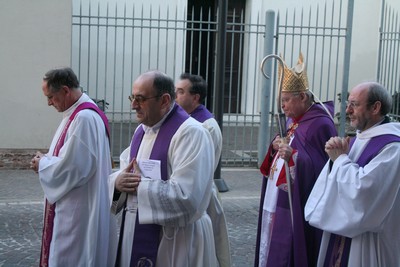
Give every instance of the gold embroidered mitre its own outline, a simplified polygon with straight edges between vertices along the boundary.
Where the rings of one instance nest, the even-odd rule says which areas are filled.
[[[299,92],[308,91],[309,89],[307,74],[304,61],[303,60],[303,56],[301,52],[298,59],[297,65],[290,69],[284,61],[283,67],[284,75],[282,85],[282,92]],[[282,77],[281,76],[282,68],[279,63],[278,72],[278,77]]]

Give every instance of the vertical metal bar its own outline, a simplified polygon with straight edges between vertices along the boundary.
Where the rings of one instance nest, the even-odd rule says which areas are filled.
[[[269,114],[268,120],[270,125],[266,141],[266,142],[270,143],[271,137],[275,131],[274,128],[275,128],[274,111],[277,107],[275,106],[277,101],[273,101],[276,99],[277,90],[273,90],[272,92],[272,96],[269,102],[271,112]],[[276,29],[276,36],[274,44],[274,52],[277,56],[279,47],[280,25],[280,21],[281,15],[280,17],[280,12],[278,11],[276,22],[275,31]],[[277,88],[278,84],[277,85],[277,80],[274,78],[272,81],[273,87],[271,88]],[[275,66],[274,72],[276,76],[276,64]],[[284,42],[285,44],[285,39]]]
[[[234,31],[231,32],[230,45],[230,53],[229,72],[229,91],[228,95],[229,99],[232,99],[233,93],[232,86],[233,70],[233,66],[234,48],[235,43],[234,40]],[[235,24],[235,8],[233,11],[232,24],[231,28],[233,29]],[[232,104],[230,100],[228,103],[228,113],[231,113],[232,108]]]
[[[325,64],[324,64],[325,46],[325,41],[326,23],[326,19],[327,15],[326,14],[327,10],[326,3],[325,1],[324,12],[323,20],[322,33],[321,37],[322,39],[322,46],[321,57],[320,66],[321,64],[320,71],[320,82],[318,90],[319,90],[318,97],[322,96],[321,95],[321,91],[323,86],[322,81],[323,83],[324,71]],[[319,27],[319,25],[316,26]]]
[[[87,39],[88,37],[87,52],[87,71],[86,90],[88,95],[89,95],[90,89],[90,62],[91,44],[91,2],[89,2],[88,16],[87,21],[88,19],[88,32]]]
[[[392,55],[389,63],[391,68],[391,70],[390,77],[391,75],[390,83],[388,83],[388,88],[391,93],[393,92],[393,89],[395,85],[395,72],[396,47],[396,28],[395,22],[396,18],[394,12],[393,15],[391,23],[391,31],[390,29],[391,35],[390,34],[391,44],[391,49],[390,54]]]
[[[121,98],[121,105],[120,103],[121,108],[119,113],[120,120],[119,143],[120,150],[122,151],[123,143],[124,130],[123,125],[124,127],[123,120],[123,116],[124,104],[126,97],[124,97],[125,95],[125,88],[124,84],[125,76],[125,63],[126,55],[125,57],[126,52],[125,48],[126,40],[126,25],[127,27],[126,21],[127,17],[126,10],[126,2],[124,5],[123,27],[122,52],[121,73],[121,84],[122,86],[121,91],[121,95],[120,100]]]
[[[129,89],[130,89],[128,93],[131,94],[131,87],[133,86],[134,78],[135,80],[134,73],[134,66],[133,61],[134,63],[135,41],[135,19],[134,21],[135,15],[135,4],[133,4],[132,9],[132,36],[131,53],[131,57],[130,62],[131,60],[130,73],[130,84]],[[128,125],[129,125],[128,130],[128,135],[129,137],[132,136],[132,126],[131,128],[133,113],[130,107]]]
[[[318,45],[318,31],[319,13],[319,5],[318,3],[317,8],[315,23],[315,31],[314,48],[313,63],[314,69],[313,67],[312,78],[312,84],[311,88],[315,88],[316,72],[316,67],[315,69],[316,63],[316,54]]]
[[[167,8],[166,29],[166,33],[165,43],[165,66],[164,68],[166,72],[167,70],[168,55],[168,51],[169,35],[169,24],[170,20],[169,13],[169,5]],[[173,30],[176,32],[176,29]],[[174,75],[171,77],[175,77]]]
[[[100,2],[98,2],[97,9],[97,30],[96,35],[97,33],[96,52],[96,74],[95,78],[96,82],[96,91],[95,98],[99,98],[99,93],[98,95],[99,87],[99,55],[100,37]],[[106,112],[105,108],[106,106],[105,104],[104,109],[105,114]],[[106,102],[106,100],[104,97],[104,101]],[[110,141],[111,143],[111,140]]]
[[[206,55],[210,55],[211,51],[210,51],[211,27],[211,8],[208,9],[207,24],[207,35],[206,40],[207,38],[207,44]],[[206,77],[203,78],[206,80],[207,84],[209,84],[209,78],[208,76],[210,63],[209,56],[207,56],[206,59],[206,71],[205,69]],[[214,107],[212,107],[212,110],[214,110]]]
[[[310,58],[309,54],[310,48],[310,40],[311,24],[311,17],[312,11],[311,13],[311,8],[310,6],[309,11],[307,29],[307,38],[306,59],[307,65],[308,63],[308,59]]]
[[[337,90],[338,76],[339,71],[338,70],[339,63],[340,45],[340,35],[342,27],[341,28],[342,18],[342,0],[340,1],[339,10],[338,29],[338,34],[336,47],[337,47],[335,66],[336,66],[335,69],[334,88],[334,98],[337,94]],[[346,99],[341,99],[341,101],[346,101]]]
[[[203,15],[203,8],[201,8],[200,11],[199,24],[199,28],[198,32],[199,36],[198,41],[198,46],[199,48],[197,52],[197,73],[195,74],[200,75],[201,59],[202,44],[202,40],[203,28],[202,30],[203,25],[202,21]]]
[[[239,59],[238,64],[238,74],[236,83],[239,85],[239,89],[237,92],[237,98],[241,100],[243,99],[242,95],[248,95],[244,92],[241,91],[247,90],[243,84],[242,80],[243,52],[243,45],[246,33],[245,30],[244,9],[241,10],[240,18],[239,39],[239,55],[237,55]],[[244,111],[243,113],[247,114],[247,101],[237,101],[237,110],[239,110],[239,108],[243,107]],[[249,154],[251,155],[251,156],[249,164],[251,164],[252,158],[254,157],[252,153]],[[253,112],[257,107],[253,103]],[[254,140],[252,135],[250,140]],[[256,90],[254,90],[254,95],[256,92]],[[249,32],[249,37],[247,38],[250,38],[250,34]],[[252,102],[256,104],[256,101]],[[257,114],[254,111],[253,114]],[[253,150],[251,147],[251,153]],[[253,130],[253,127],[250,128]],[[258,41],[256,37],[257,43]],[[250,143],[253,144],[253,142]],[[246,117],[245,120],[246,122]]]
[[[76,70],[76,73],[78,73],[78,77],[80,77],[81,66],[82,54],[82,26],[82,1],[80,4],[79,22],[79,34],[78,43],[79,49],[78,66],[78,70]]]
[[[182,23],[182,37],[184,38],[181,38],[182,46],[182,51],[186,51],[187,50],[186,43],[187,33],[189,30],[187,26],[188,22],[187,20],[188,14],[185,14],[184,19],[185,17],[185,22]],[[183,52],[182,61],[181,65],[183,66],[183,70],[185,69],[186,55],[187,54]],[[177,13],[176,16],[177,18]],[[186,13],[186,10],[185,11]],[[175,50],[176,52],[176,49]]]
[[[214,113],[222,132],[223,128],[223,114],[224,94],[225,72],[225,55],[226,39],[227,11],[228,5],[227,0],[219,0],[218,3],[218,21],[217,44],[217,55],[215,85],[216,83],[216,96],[215,100],[219,103]],[[214,175],[214,180],[217,187],[220,192],[228,191],[228,187],[226,185],[224,181],[221,177],[221,160],[219,160],[219,163]]]
[[[143,20],[144,8],[142,3],[141,9],[140,24],[139,29],[140,27],[140,31],[139,44],[140,42],[139,49],[139,68],[139,73],[141,73],[143,68],[142,64],[143,64],[142,60],[143,50]]]
[[[232,85],[233,67],[234,37],[234,31],[231,32],[230,48],[230,52],[231,52],[230,56],[229,83],[229,87],[228,94],[229,98],[228,105],[228,113],[231,114],[232,108]],[[234,148],[237,152],[238,148],[238,140],[237,135],[239,128],[239,115],[237,111],[236,114],[236,120],[235,131]],[[234,29],[235,21],[235,8],[233,11],[232,27],[230,28]],[[241,147],[241,152],[240,150],[242,163],[243,163],[244,154],[243,147]],[[242,137],[241,143],[244,144],[246,138],[244,133]],[[243,123],[244,124],[242,128],[244,132],[246,128],[246,120],[244,120]]]
[[[151,48],[152,42],[152,22],[153,12],[152,5],[150,5],[150,18],[148,20],[148,25],[149,23],[148,30],[148,63],[147,69],[150,69],[151,67],[151,52],[152,46]]]
[[[193,55],[194,37],[193,37],[195,33],[194,26],[195,20],[194,22],[194,18],[195,10],[193,5],[192,8],[191,24],[190,33],[190,38],[191,36],[190,43],[190,52],[189,54],[190,58],[189,69],[189,73],[191,73],[193,72],[192,68],[193,62]],[[201,8],[202,10],[202,7]]]
[[[258,140],[258,165],[260,166],[264,158],[267,151],[267,146],[271,137],[268,129],[270,125],[270,117],[269,115],[271,99],[270,100],[271,85],[271,81],[263,79],[261,93],[260,125],[259,129]],[[264,51],[265,55],[273,54],[274,40],[275,18],[275,12],[271,10],[266,11],[265,28],[265,34]],[[270,61],[265,64],[266,73],[272,73],[272,61]]]
[[[115,2],[114,19],[114,44],[113,49],[114,47],[113,62],[113,68],[112,75],[113,87],[114,89],[112,94],[112,98],[113,106],[117,105],[116,104],[116,94],[115,90],[116,86],[116,67],[117,61],[116,63],[117,52],[117,48],[116,50],[117,44],[117,5]],[[114,110],[112,117],[113,123],[115,120],[115,114],[116,112]],[[112,136],[116,135],[115,134],[115,127],[112,127]],[[121,151],[121,146],[120,149]]]
[[[398,12],[396,15],[396,20],[395,25],[396,23],[395,34],[395,38],[396,46],[394,50],[395,50],[395,54],[396,62],[394,63],[395,69],[393,76],[395,76],[395,83],[393,87],[394,90],[397,90],[399,87],[399,78],[398,74],[397,76],[395,75],[399,73],[399,63],[400,51],[399,53],[400,45],[400,27],[398,16]],[[398,113],[397,109],[396,111],[396,115]]]
[[[381,74],[382,57],[383,39],[383,29],[385,14],[385,10],[386,6],[385,4],[385,0],[382,0],[381,9],[381,20],[379,30],[379,36],[378,55],[378,63],[376,75],[376,79],[379,83],[380,82]]]
[[[389,55],[389,50],[388,31],[388,24],[390,23],[391,7],[387,8],[387,12],[385,17],[384,32],[383,39],[385,44],[383,50],[384,59],[383,64],[382,77],[381,75],[382,84],[386,86],[387,84],[386,77],[387,79],[387,71],[388,65],[387,63]]]
[[[348,87],[349,73],[350,65],[351,43],[352,34],[353,18],[354,4],[354,0],[348,0],[347,16],[346,27],[346,38],[344,58],[343,78],[342,83],[342,92],[341,94],[342,98],[341,107],[341,112],[342,116],[340,116],[340,120],[339,133],[340,136],[345,136],[346,110],[346,103]]]
[[[295,34],[296,16],[296,10],[293,10],[293,19],[291,27],[291,52],[290,50],[291,58],[291,66],[295,65],[294,58],[295,58],[294,56],[295,38]],[[290,37],[290,32],[289,35]]]
[[[158,19],[157,36],[157,41],[156,43],[160,44],[160,38],[161,22],[161,16],[160,5],[158,8]],[[156,65],[156,69],[159,69],[160,53],[159,54],[160,46],[159,44],[156,49],[157,49],[157,55],[156,59],[157,63]],[[165,68],[164,72],[168,71]],[[166,45],[167,41],[165,40],[164,40]]]
[[[334,4],[334,0],[332,3],[330,30],[329,40],[328,55],[327,73],[326,92],[326,98],[329,99],[330,84],[331,74],[332,56],[333,36],[334,18],[334,10],[335,12]],[[322,99],[322,95],[320,95],[320,99],[323,101],[325,99]]]

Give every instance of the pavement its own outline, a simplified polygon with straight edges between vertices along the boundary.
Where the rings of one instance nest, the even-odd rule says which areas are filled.
[[[29,170],[0,170],[0,266],[9,267],[19,266],[23,267],[38,266],[39,262],[43,209],[43,193],[38,180],[37,174]],[[228,225],[231,249],[232,267],[246,267],[253,266],[255,246],[261,182],[261,175],[257,168],[222,168],[221,176],[230,191],[220,193]]]

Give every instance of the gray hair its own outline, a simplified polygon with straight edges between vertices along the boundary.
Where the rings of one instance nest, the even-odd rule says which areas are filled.
[[[59,68],[50,70],[45,74],[43,80],[47,82],[47,86],[52,92],[56,92],[60,90],[63,86],[66,86],[72,89],[76,89],[80,88],[79,81],[76,75],[71,68],[67,67],[63,68]]]
[[[369,83],[368,84],[368,106],[372,106],[377,101],[381,102],[381,115],[385,116],[389,113],[392,107],[392,99],[389,93],[386,88],[382,85],[376,82],[371,82]]]

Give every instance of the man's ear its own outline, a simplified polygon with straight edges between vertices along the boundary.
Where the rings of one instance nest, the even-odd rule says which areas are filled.
[[[306,93],[302,92],[298,93],[300,94],[300,98],[302,102],[304,102],[308,100],[308,95],[307,97]]]
[[[171,95],[167,93],[164,93],[164,94],[160,96],[162,103],[161,102],[162,108],[166,108],[168,109],[170,107],[172,99],[171,100]]]
[[[194,94],[194,100],[198,103],[200,103],[200,94]]]
[[[380,101],[376,101],[371,107],[372,107],[372,110],[373,114],[377,115],[381,113],[381,105],[382,105]]]
[[[71,91],[71,89],[67,86],[63,85],[65,86],[62,86],[61,90],[64,91],[65,95],[68,95]]]

